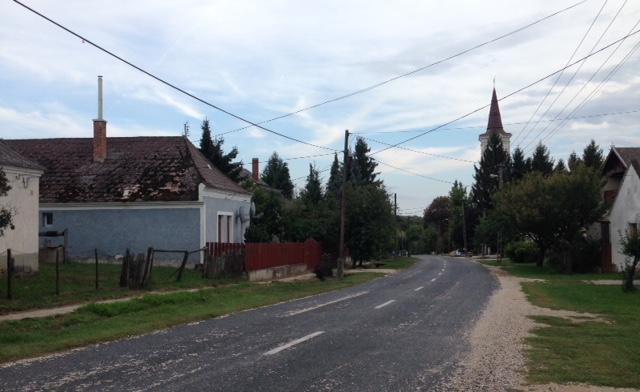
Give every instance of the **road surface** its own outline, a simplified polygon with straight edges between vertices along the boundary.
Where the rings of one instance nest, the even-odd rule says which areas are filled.
[[[478,264],[461,259],[423,255],[415,266],[388,277],[376,279],[366,284],[312,297],[173,328],[153,334],[94,346],[62,355],[0,368],[0,389],[8,391],[24,390],[193,391],[408,391],[433,389],[449,376],[469,346],[465,336],[481,312],[497,283],[490,273]]]

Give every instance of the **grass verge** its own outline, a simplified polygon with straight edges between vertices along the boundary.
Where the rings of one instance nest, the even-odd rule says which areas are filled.
[[[533,278],[549,280],[564,280],[568,281],[589,280],[604,280],[619,279],[622,285],[622,275],[619,273],[579,273],[567,274],[559,272],[547,265],[541,268],[536,266],[535,263],[513,263],[508,259],[504,259],[500,263],[495,260],[480,260],[480,263],[490,266],[500,267],[515,276],[526,278]]]
[[[601,315],[611,322],[583,322],[579,323],[556,317],[534,317],[544,326],[534,329],[534,335],[528,339],[529,346],[528,355],[529,381],[533,383],[566,383],[573,382],[616,387],[640,388],[640,347],[638,335],[640,328],[640,293],[624,293],[620,286],[603,286],[559,280],[542,283],[524,283],[523,288],[528,298],[533,304],[544,307],[594,313]]]
[[[12,285],[14,299],[10,301],[6,299],[6,279],[2,279],[0,283],[0,314],[6,314],[12,312],[25,310],[51,307],[91,301],[126,297],[138,295],[145,292],[119,288],[119,283],[121,267],[115,264],[99,264],[99,290],[95,290],[95,265],[91,264],[69,262],[60,265],[60,294],[55,296],[55,265],[41,262],[39,274],[15,278]],[[175,282],[176,267],[169,267],[157,266],[153,270],[150,290],[174,290],[212,286],[232,282],[228,280],[212,280],[202,279],[199,273],[191,269],[184,271],[181,282]]]
[[[165,295],[152,294],[125,302],[106,304],[93,304],[85,306],[72,313],[55,317],[0,322],[0,363],[22,358],[31,357],[81,346],[149,332],[181,324],[223,315],[233,312],[271,304],[342,288],[365,282],[382,275],[374,273],[361,273],[346,276],[343,280],[329,279],[323,282],[315,281],[283,283],[277,282],[268,284],[242,283],[206,289],[197,292],[164,294]]]
[[[640,347],[638,336],[640,329],[640,293],[624,293],[621,288],[622,280],[620,273],[562,274],[547,266],[540,268],[533,264],[521,264],[503,260],[500,264],[495,261],[482,261],[483,264],[500,267],[518,277],[544,279],[544,282],[523,282],[523,289],[529,301],[539,307],[593,313],[603,316],[608,322],[597,321],[577,322],[558,317],[540,316],[533,317],[541,326],[536,328],[528,339],[528,381],[535,384],[554,383],[581,383],[603,386],[640,388]],[[620,285],[605,286],[589,284],[584,280],[619,279]]]

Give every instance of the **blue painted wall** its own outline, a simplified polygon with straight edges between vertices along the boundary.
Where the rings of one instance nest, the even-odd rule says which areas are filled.
[[[145,253],[149,246],[159,249],[181,249],[194,250],[200,248],[200,208],[132,209],[62,210],[40,209],[40,231],[59,230],[69,229],[69,255],[73,258],[93,258],[94,248],[97,248],[101,257],[108,258],[118,254],[124,254],[127,248],[136,253]],[[177,254],[156,254],[156,261],[180,261],[183,256]],[[43,227],[42,218],[42,212],[53,212],[53,226]],[[190,258],[191,263],[200,258],[193,254]],[[54,244],[61,242],[54,239]]]

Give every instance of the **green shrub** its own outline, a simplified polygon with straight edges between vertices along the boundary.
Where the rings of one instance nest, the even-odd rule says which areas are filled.
[[[512,262],[519,263],[535,263],[539,254],[539,250],[538,246],[534,243],[530,241],[516,241],[508,244],[505,248],[505,252],[507,256]]]

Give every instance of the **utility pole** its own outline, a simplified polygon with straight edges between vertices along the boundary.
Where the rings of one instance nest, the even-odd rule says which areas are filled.
[[[502,261],[502,229],[501,227],[498,233],[497,254],[497,261],[500,262]],[[504,184],[503,175],[504,168],[504,164],[500,164],[498,168],[499,168],[499,190],[502,190]]]
[[[339,254],[337,269],[337,277],[342,279],[344,275],[345,253],[345,236],[346,200],[346,188],[348,172],[348,149],[349,131],[345,130],[344,148],[343,155],[343,180],[341,198],[340,227]]]
[[[467,244],[466,220],[465,213],[465,202],[463,197],[462,202],[462,219],[463,239],[463,245],[465,253],[465,257],[468,251]]]
[[[397,213],[397,193],[394,193],[394,220],[396,225],[398,224]],[[395,236],[395,256],[398,256],[399,252],[398,245],[398,232],[396,227]]]

